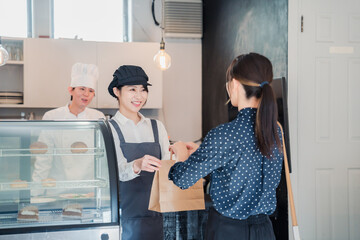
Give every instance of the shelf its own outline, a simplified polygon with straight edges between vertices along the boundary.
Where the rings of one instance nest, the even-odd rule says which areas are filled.
[[[73,153],[70,151],[75,149],[69,148],[47,148],[47,152],[46,153],[36,154],[30,152],[30,150],[32,151],[37,150],[44,150],[44,149],[0,149],[0,157],[12,157],[33,156],[96,156],[100,157],[104,156],[104,149],[96,148],[78,148],[75,150],[87,150],[86,152],[82,153]]]
[[[21,40],[9,39],[3,39],[5,38],[2,39],[3,45],[2,43],[3,46],[7,51],[9,55],[9,58],[6,64],[19,65],[23,65],[24,63],[23,58],[24,42],[21,38]]]
[[[20,103],[22,104],[0,104],[0,108],[24,108],[25,104],[24,106],[24,103]]]
[[[108,187],[108,184],[106,180],[102,179],[97,179],[95,180],[87,180],[65,181],[54,181],[55,185],[56,186],[44,186],[43,187],[42,182],[4,182],[0,183],[0,192],[3,191],[12,191],[25,190],[46,189],[61,189],[90,188],[101,188]],[[26,186],[20,187],[12,187],[13,184],[26,184]],[[50,182],[46,182],[47,185]],[[73,198],[76,199],[76,196]]]
[[[36,227],[40,226],[59,225],[71,225],[85,223],[101,223],[111,221],[105,216],[109,215],[110,209],[106,208],[102,210],[100,209],[83,209],[81,217],[69,218],[71,217],[64,217],[62,214],[62,210],[55,210],[49,211],[39,210],[39,221],[33,220],[17,220],[17,213],[11,213],[4,215],[0,215],[0,229],[5,229],[11,227],[21,228],[25,226],[28,227],[36,226]]]
[[[10,60],[6,62],[6,64],[13,65],[23,65],[24,63],[24,61],[20,61]]]

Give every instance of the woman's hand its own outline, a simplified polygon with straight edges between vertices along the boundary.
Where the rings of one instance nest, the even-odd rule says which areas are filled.
[[[177,161],[184,162],[189,157],[189,153],[185,143],[180,141],[179,141],[169,147],[169,150],[175,153],[176,157],[177,157]]]
[[[199,145],[198,145],[193,142],[185,142],[186,146],[188,150],[189,154],[190,155],[196,151],[198,149]]]
[[[159,169],[161,166],[161,160],[158,159],[158,158],[148,155],[144,155],[143,157],[138,159],[134,160],[133,167],[134,173],[138,174],[141,171],[153,172],[159,170]]]

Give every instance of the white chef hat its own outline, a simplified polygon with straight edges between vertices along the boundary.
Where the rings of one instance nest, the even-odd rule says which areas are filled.
[[[73,87],[77,87],[82,86],[94,89],[96,88],[96,83],[98,79],[99,75],[98,68],[97,66],[93,64],[75,63],[72,67],[71,79],[71,83],[70,86]]]

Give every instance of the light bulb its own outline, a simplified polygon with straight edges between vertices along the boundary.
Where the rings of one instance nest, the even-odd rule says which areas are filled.
[[[171,59],[170,55],[166,53],[164,49],[161,49],[154,57],[154,61],[158,67],[162,70],[167,70],[171,65]]]
[[[9,55],[6,49],[2,47],[1,42],[0,43],[0,66],[1,66],[5,65],[9,58]]]
[[[159,68],[164,71],[165,70],[167,70],[171,65],[171,58],[169,54],[165,52],[165,44],[162,38],[160,45],[160,49],[158,53],[154,56],[154,59],[153,59],[158,68]]]

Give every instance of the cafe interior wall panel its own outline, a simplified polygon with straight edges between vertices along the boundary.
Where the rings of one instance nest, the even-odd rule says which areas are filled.
[[[360,58],[353,58],[348,61],[349,86],[348,90],[349,92],[348,97],[349,117],[348,116],[349,124],[349,133],[351,141],[360,141],[360,110],[359,112],[360,104],[360,94],[359,96],[360,83],[359,79],[360,73]]]
[[[166,43],[166,51],[172,56],[172,65],[168,70],[164,71],[163,76],[164,80],[163,85],[164,90],[163,95],[163,107],[164,123],[171,141],[195,141],[201,138],[201,69],[201,43]]]
[[[316,135],[317,141],[331,141],[331,130],[332,120],[330,106],[332,97],[331,93],[332,87],[332,81],[331,83],[332,77],[331,70],[333,65],[330,58],[319,58],[315,60],[316,71],[315,90],[316,106]]]
[[[234,0],[214,1],[204,0],[204,16],[203,49],[202,53],[203,59],[203,66],[202,71],[203,81],[202,100],[203,138],[209,130],[216,126],[229,120],[236,109],[230,107],[230,115],[228,112],[228,106],[225,105],[227,98],[225,87],[225,77],[226,69],[234,58],[239,55],[250,52],[256,52],[265,55],[272,61],[274,70],[274,77],[287,77],[288,13],[288,0],[276,0],[272,1],[262,0],[257,1],[245,0],[240,1]]]

